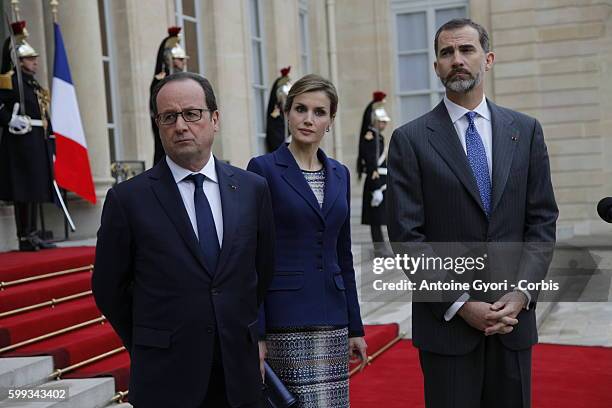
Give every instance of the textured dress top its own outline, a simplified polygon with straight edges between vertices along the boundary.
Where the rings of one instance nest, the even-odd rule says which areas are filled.
[[[322,207],[324,198],[325,182],[326,176],[325,170],[324,166],[321,170],[313,171],[301,170],[306,180],[313,192],[317,200],[320,207]]]

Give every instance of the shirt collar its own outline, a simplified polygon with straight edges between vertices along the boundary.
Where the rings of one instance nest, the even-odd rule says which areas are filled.
[[[445,95],[443,99],[445,105],[447,109],[449,115],[453,124],[458,120],[464,116],[469,110],[453,102]],[[472,111],[475,112],[480,116],[489,121],[490,121],[491,117],[487,102],[486,103],[486,98],[483,94],[483,99],[479,105]]]
[[[170,157],[166,155],[166,161],[176,183],[184,180],[184,178],[194,173],[193,171],[184,168],[175,163]],[[216,183],[218,183],[214,156],[211,154],[207,163],[202,169],[195,173],[200,173],[206,176],[207,179]]]

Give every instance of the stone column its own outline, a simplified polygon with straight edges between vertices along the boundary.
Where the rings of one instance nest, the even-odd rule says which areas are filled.
[[[255,130],[252,125],[254,112],[253,95],[251,84],[251,70],[249,36],[249,23],[248,4],[240,0],[213,0],[203,8],[213,16],[213,27],[203,30],[212,36],[204,44],[211,45],[210,52],[205,55],[207,72],[211,73],[210,77],[216,94],[221,117],[220,124],[220,131],[217,135],[213,151],[221,158],[232,162],[231,164],[244,168],[252,156]]]
[[[72,238],[89,238],[94,236],[99,224],[101,208],[106,192],[113,182],[110,172],[109,144],[106,126],[107,121],[105,87],[102,60],[102,54],[99,17],[97,1],[59,0],[58,20],[62,33],[76,93],[87,144],[92,173],[94,180],[98,202],[95,206],[72,195],[69,196],[69,209],[77,227],[76,233],[72,234]],[[59,210],[47,208],[47,228],[51,227],[56,236],[63,236],[63,219]]]
[[[118,102],[121,110],[118,122],[121,127],[124,160],[144,160],[147,169],[153,165],[154,143],[149,114],[150,83],[153,77],[158,47],[163,38],[167,36],[167,28],[175,24],[173,2],[166,0],[149,0],[144,8],[141,0],[127,0],[113,3],[112,16],[114,42],[111,46],[118,69]]]

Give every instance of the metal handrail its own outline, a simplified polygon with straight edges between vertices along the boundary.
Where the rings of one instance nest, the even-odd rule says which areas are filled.
[[[81,267],[51,273],[29,277],[7,282],[0,282],[0,290],[5,290],[5,288],[16,285],[35,281],[52,277],[60,276],[78,272],[89,270],[93,270],[94,267],[93,264],[89,264],[89,265]]]
[[[98,323],[103,323],[107,319],[103,316],[68,327],[30,339],[4,347],[5,348],[0,348],[0,354],[13,350],[20,347],[28,345],[59,335],[78,329],[84,327]]]
[[[54,299],[36,304],[8,311],[0,313],[0,318],[4,318],[12,315],[45,307],[49,306],[54,307],[59,304],[68,301],[84,297],[92,294],[91,290],[86,291],[71,295],[60,298]]]
[[[372,361],[378,357],[384,352],[401,340],[405,335],[405,333],[400,333],[397,337],[392,340],[372,355],[368,356],[368,360],[366,366],[370,364],[371,364]],[[358,366],[349,372],[349,377],[356,373],[360,371],[360,367]]]
[[[53,379],[58,380],[66,373],[74,370],[89,364],[94,363],[107,357],[117,354],[126,348],[123,346],[120,347],[101,354],[67,367],[61,369],[57,369],[48,376],[49,381]]]
[[[120,391],[116,393],[110,401],[111,402],[122,403],[124,398],[128,395],[129,391],[130,390],[126,390],[124,391]]]

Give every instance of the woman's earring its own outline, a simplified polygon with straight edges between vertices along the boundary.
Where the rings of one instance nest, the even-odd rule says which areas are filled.
[[[326,130],[326,132],[329,132],[330,130],[329,126]]]

